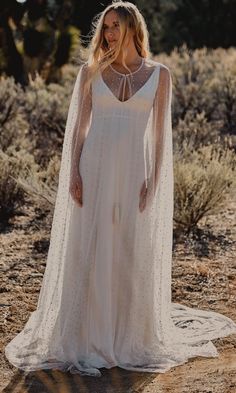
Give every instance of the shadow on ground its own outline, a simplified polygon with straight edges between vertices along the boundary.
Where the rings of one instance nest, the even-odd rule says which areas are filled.
[[[90,393],[88,392],[97,393],[106,393],[114,392],[116,393],[141,392],[144,387],[153,379],[153,381],[158,374],[151,374],[127,371],[118,367],[115,367],[109,370],[102,368],[100,370],[103,376],[99,377],[81,376],[77,374],[65,373],[58,370],[43,370],[27,373],[21,371],[17,371],[8,385],[4,388],[3,393],[67,393]]]
[[[26,373],[19,370],[15,373],[7,386],[3,389],[2,393],[109,393],[187,393],[191,392],[204,393],[235,393],[236,373],[235,375],[236,363],[236,351],[233,349],[219,352],[219,358],[209,358],[197,357],[190,359],[187,363],[173,368],[164,374],[160,373],[144,373],[128,371],[118,367],[114,367],[108,371],[105,367],[100,369],[102,376],[98,377],[81,376],[77,374],[64,373],[58,370],[40,370],[36,372]]]

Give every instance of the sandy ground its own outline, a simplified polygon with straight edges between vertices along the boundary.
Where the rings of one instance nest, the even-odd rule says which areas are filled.
[[[26,205],[24,215],[19,215],[12,220],[10,225],[0,235],[1,248],[0,253],[3,273],[1,291],[1,313],[0,338],[2,354],[0,367],[1,373],[0,389],[4,392],[26,392],[39,393],[52,392],[59,393],[90,392],[94,393],[105,392],[126,393],[130,392],[159,393],[236,393],[236,334],[213,341],[221,355],[217,358],[208,358],[198,357],[189,360],[186,364],[173,368],[168,372],[164,374],[130,372],[116,367],[109,370],[101,369],[102,377],[98,378],[61,373],[57,370],[36,372],[27,374],[13,367],[6,359],[4,353],[4,347],[21,329],[36,306],[46,261],[46,254],[48,247],[48,236],[50,225],[50,221],[41,216],[31,205]],[[224,203],[219,214],[202,220],[200,230],[189,239],[177,238],[175,233],[173,256],[172,289],[172,300],[191,306],[220,312],[236,321],[236,309],[235,305],[236,293],[236,222],[235,218],[236,206],[235,202],[230,199]]]

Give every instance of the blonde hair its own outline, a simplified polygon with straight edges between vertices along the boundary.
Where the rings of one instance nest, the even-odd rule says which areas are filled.
[[[122,46],[128,37],[129,33],[129,29],[132,29],[134,33],[133,37],[135,46],[139,55],[142,57],[150,57],[149,40],[149,35],[145,21],[142,15],[136,6],[130,2],[113,0],[111,4],[95,17],[92,23],[92,38],[88,47],[88,73],[85,84],[85,94],[89,91],[90,85],[94,76],[99,70],[101,71],[114,61],[121,51],[122,65],[130,71],[125,62],[125,50]],[[111,10],[116,11],[120,26],[120,38],[116,48],[109,49],[103,33],[103,26],[105,15]]]

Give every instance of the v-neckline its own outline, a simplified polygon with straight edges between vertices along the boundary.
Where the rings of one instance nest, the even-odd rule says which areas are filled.
[[[149,77],[143,85],[129,98],[127,99],[129,100],[122,101],[117,98],[105,82],[102,76],[102,74],[100,70],[99,69],[99,73],[100,79],[103,84],[113,98],[115,100],[122,105],[123,105],[130,102],[136,96],[147,84],[151,79],[153,75],[156,71],[159,66],[159,64],[157,64],[154,69],[153,71]]]

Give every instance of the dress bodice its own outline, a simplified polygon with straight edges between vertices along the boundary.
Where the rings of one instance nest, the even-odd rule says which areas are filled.
[[[142,69],[129,75],[125,75],[111,69],[110,71],[106,69],[105,72],[99,72],[96,78],[93,80],[92,85],[93,116],[97,118],[101,116],[123,116],[134,117],[139,119],[143,119],[147,117],[151,109],[158,84],[160,64],[152,61],[152,66],[149,65]],[[125,84],[129,93],[129,98],[123,101],[119,100],[121,90]]]

